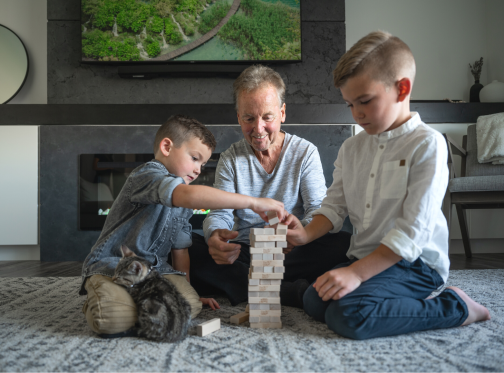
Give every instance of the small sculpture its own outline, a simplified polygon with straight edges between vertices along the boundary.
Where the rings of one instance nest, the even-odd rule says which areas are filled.
[[[469,64],[470,69],[473,76],[475,80],[475,83],[471,86],[470,91],[470,102],[480,102],[479,94],[481,90],[484,86],[478,82],[480,77],[483,64],[483,57],[481,57],[479,61],[475,61],[474,65]]]
[[[475,61],[475,62],[473,66],[469,63],[469,66],[471,70],[471,72],[476,82],[478,82],[480,78],[482,68],[483,64],[483,57],[481,57],[479,61]]]

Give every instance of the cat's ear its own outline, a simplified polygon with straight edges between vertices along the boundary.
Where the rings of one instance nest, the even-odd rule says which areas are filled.
[[[142,271],[142,266],[139,262],[135,261],[130,265],[130,269],[137,275]]]
[[[136,256],[134,252],[129,249],[126,245],[121,245],[121,252],[123,257],[125,257]]]

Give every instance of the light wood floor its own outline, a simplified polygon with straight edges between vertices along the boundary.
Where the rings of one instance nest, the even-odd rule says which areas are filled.
[[[30,261],[0,261],[0,277],[72,277],[81,275],[82,262],[52,262]],[[504,269],[504,253],[499,253],[495,254],[473,254],[472,259],[467,259],[464,254],[454,254],[450,255],[451,265],[451,270],[476,269]]]

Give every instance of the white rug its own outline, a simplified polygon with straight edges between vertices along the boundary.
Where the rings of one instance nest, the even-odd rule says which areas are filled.
[[[194,322],[199,323],[215,317],[221,317],[222,329],[204,338],[192,336],[177,344],[156,343],[136,338],[102,339],[93,334],[88,327],[81,311],[84,298],[77,295],[81,278],[0,278],[0,372],[50,372],[57,371],[80,372],[140,371],[173,372],[227,371],[238,372],[312,372],[338,371],[367,372],[419,372],[504,371],[504,270],[466,270],[451,272],[449,284],[461,287],[472,297],[490,310],[492,320],[458,328],[412,333],[407,335],[360,341],[345,339],[328,330],[326,326],[311,319],[300,309],[283,307],[282,314],[283,329],[267,330],[250,329],[247,323],[237,326],[228,323],[229,317],[244,310],[246,303],[234,308],[225,300],[219,299],[222,308],[218,311],[205,309]]]

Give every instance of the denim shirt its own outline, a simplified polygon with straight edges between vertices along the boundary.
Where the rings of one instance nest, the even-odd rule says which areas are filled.
[[[150,261],[158,272],[162,274],[185,274],[173,269],[167,262],[171,249],[183,249],[192,245],[191,233],[192,229],[189,220],[193,213],[191,209],[172,206],[172,195],[175,188],[180,184],[185,183],[183,179],[170,173],[162,163],[156,160],[152,160],[134,169],[126,181],[120,193],[114,202],[106,219],[104,227],[96,243],[92,248],[83,265],[82,274],[82,282],[80,294],[85,295],[84,283],[87,277],[97,274],[112,277],[119,261],[122,257],[121,245],[125,245],[137,255]]]

